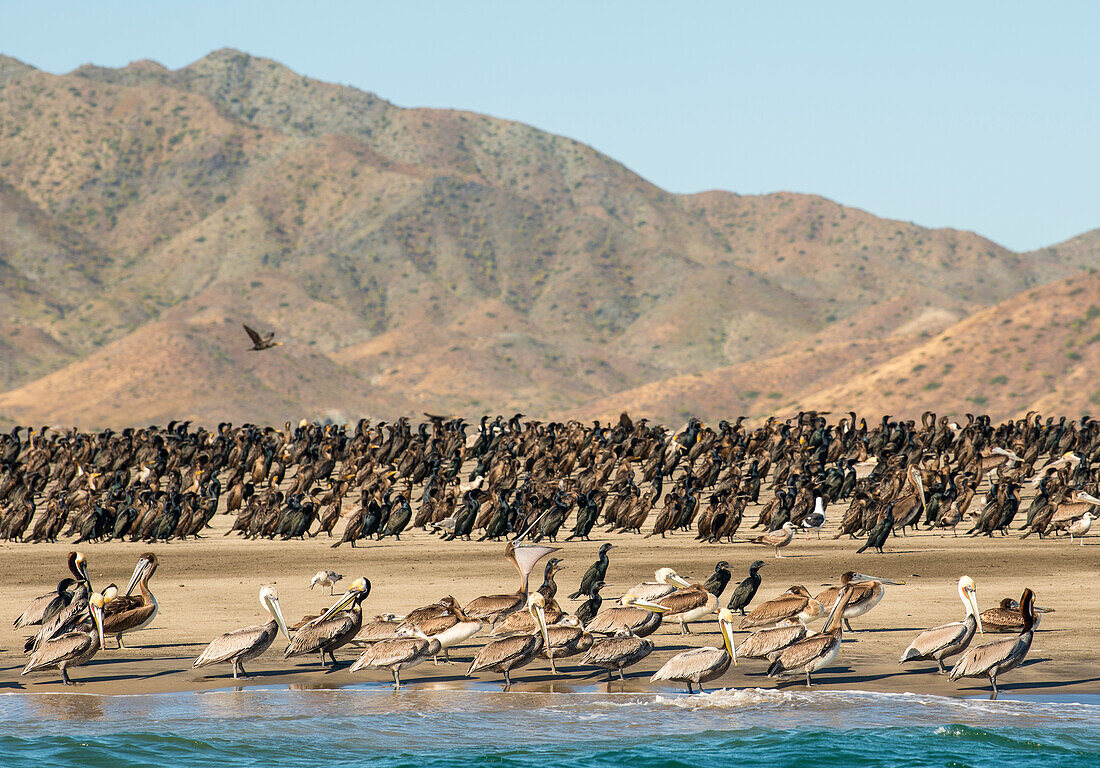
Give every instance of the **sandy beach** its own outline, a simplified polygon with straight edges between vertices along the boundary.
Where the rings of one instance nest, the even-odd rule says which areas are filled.
[[[277,542],[223,537],[233,517],[219,514],[201,540],[154,545],[115,542],[83,545],[94,587],[125,584],[141,552],[154,550],[162,563],[150,585],[161,607],[154,625],[127,637],[127,649],[101,651],[87,666],[71,671],[79,687],[65,689],[55,670],[20,677],[24,632],[10,626],[31,598],[46,592],[65,574],[65,557],[72,544],[0,545],[0,621],[0,691],[70,692],[114,694],[218,689],[240,685],[334,687],[392,680],[386,672],[322,671],[314,657],[282,659],[283,639],[247,667],[253,678],[234,683],[227,665],[194,670],[190,664],[208,642],[221,633],[267,620],[256,599],[260,584],[276,581],[285,615],[291,623],[328,605],[332,599],[309,589],[309,578],[321,567],[344,573],[343,588],[359,574],[370,578],[374,588],[364,604],[365,617],[386,611],[402,613],[451,593],[464,603],[478,595],[514,591],[517,574],[503,558],[503,543],[445,542],[420,530],[379,543],[331,549],[329,538]],[[882,603],[855,621],[835,664],[813,676],[815,688],[980,696],[989,690],[984,680],[950,681],[934,672],[934,663],[897,664],[901,652],[921,629],[963,618],[955,581],[965,573],[976,581],[981,610],[992,607],[1004,596],[1018,597],[1025,586],[1035,590],[1038,605],[1055,609],[1044,617],[1024,666],[1001,677],[1002,694],[1100,693],[1100,605],[1095,596],[1100,567],[1100,537],[1087,538],[1084,546],[1064,540],[974,539],[928,532],[889,540],[886,554],[854,554],[860,543],[848,539],[830,540],[835,524],[827,525],[821,540],[800,534],[777,560],[769,549],[746,543],[701,546],[685,533],[647,540],[635,535],[595,535],[592,541],[561,544],[567,569],[559,575],[559,599],[567,611],[578,605],[567,600],[603,540],[615,542],[604,598],[612,598],[666,565],[697,582],[707,578],[717,560],[728,560],[735,574],[721,604],[755,558],[767,561],[756,602],[774,597],[793,584],[804,584],[814,595],[848,569],[906,581],[905,586],[890,586]],[[670,656],[691,646],[721,644],[714,620],[693,625],[696,634],[681,637],[677,626],[664,625],[651,637],[658,649],[609,689],[633,691],[655,690],[648,677]],[[499,676],[464,677],[470,659],[484,638],[452,651],[453,664],[424,664],[403,674],[406,683],[426,689],[498,685]],[[579,667],[574,658],[558,665],[563,673],[555,677],[541,660],[515,673],[515,690],[605,690],[601,670]],[[710,687],[804,687],[802,681],[778,682],[765,676],[766,662],[746,658]],[[336,656],[350,662],[358,653],[348,646]],[[987,634],[979,643],[1005,636]]]

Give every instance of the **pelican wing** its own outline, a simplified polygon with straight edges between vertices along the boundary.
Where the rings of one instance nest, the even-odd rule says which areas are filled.
[[[328,619],[303,627],[296,632],[290,645],[284,654],[287,658],[304,653],[319,651],[324,644],[338,637],[351,631],[355,625],[355,620],[350,611],[341,611]]]
[[[467,674],[471,674],[475,672],[527,656],[532,650],[533,645],[542,639],[532,635],[516,635],[491,642],[481,648],[473,660]]]
[[[400,664],[407,664],[424,654],[429,645],[429,641],[416,637],[401,637],[377,642],[368,647],[350,667],[348,671],[354,671],[365,668],[374,667],[385,668]]]
[[[993,668],[1011,659],[1018,652],[1022,642],[1018,636],[1001,640],[969,649],[952,668],[948,677],[953,680],[963,677],[977,677],[985,675]]]
[[[808,601],[806,597],[794,594],[784,594],[772,600],[762,603],[743,617],[739,627],[744,628],[774,624],[784,619],[793,618],[806,608]]]
[[[36,650],[24,669],[24,673],[55,666],[65,661],[79,657],[85,654],[97,640],[92,634],[85,632],[69,632],[42,643]]]
[[[838,642],[838,638],[830,634],[822,634],[809,637],[797,642],[783,650],[774,664],[773,669],[777,663],[780,671],[799,671],[812,662],[825,654],[833,642]],[[769,669],[769,676],[773,671]]]
[[[675,586],[657,582],[643,582],[632,587],[628,592],[640,599],[655,601],[666,596],[671,594],[677,590]]]
[[[266,650],[273,641],[276,634],[272,629],[272,623],[265,625],[248,626],[222,635],[211,642],[194,662],[192,667],[196,668],[212,664],[228,661],[241,654],[248,653],[256,655]]]
[[[452,614],[427,618],[415,623],[406,620],[405,626],[414,626],[427,635],[432,636],[436,635],[452,627],[459,622],[458,617]]]
[[[644,620],[650,612],[646,609],[622,606],[618,606],[601,611],[585,628],[591,633],[598,634],[612,634],[619,630],[636,626]]]
[[[919,634],[903,653],[901,660],[921,658],[926,658],[940,650],[961,642],[968,632],[966,622],[954,622],[925,630]],[[911,650],[916,655],[911,655]]]
[[[699,587],[678,589],[657,602],[669,608],[669,615],[681,613],[705,606],[711,596],[706,590]]]
[[[1018,610],[1007,610],[998,607],[981,612],[980,616],[984,630],[988,632],[1001,633],[1019,633],[1023,628],[1023,619]]]
[[[142,598],[138,596],[121,596],[121,595],[106,603],[104,607],[104,618],[105,624],[109,621],[112,616],[129,611],[142,606],[144,602]]]
[[[549,644],[551,648],[561,648],[577,640],[584,631],[582,628],[570,625],[562,625],[547,627],[547,636],[549,640]]]
[[[651,680],[676,680],[693,679],[716,668],[729,658],[725,650],[712,647],[701,647],[682,652],[671,658],[652,676]]]
[[[466,615],[475,620],[491,620],[503,613],[514,611],[526,603],[526,599],[523,595],[515,594],[495,595],[478,597],[471,601],[463,610]]]
[[[121,632],[139,626],[150,618],[157,611],[157,605],[153,603],[146,604],[139,599],[138,604],[124,611],[115,613],[104,617],[104,631],[105,635]],[[108,605],[112,604],[116,601],[112,601]]]
[[[395,637],[400,624],[394,621],[371,621],[364,623],[357,635],[358,640],[370,642],[374,642],[391,639]]]
[[[749,658],[762,658],[772,653],[782,650],[806,637],[807,629],[802,623],[760,630],[749,635],[737,649],[737,655]]]
[[[582,664],[601,666],[613,665],[622,660],[643,652],[647,646],[652,650],[652,643],[645,639],[632,636],[625,636],[621,637],[609,637],[594,644],[581,660]]]

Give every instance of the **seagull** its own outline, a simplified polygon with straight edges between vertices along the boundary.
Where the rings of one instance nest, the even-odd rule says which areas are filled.
[[[270,332],[266,336],[262,336],[255,330],[246,324],[242,324],[245,331],[248,335],[253,345],[250,351],[260,351],[268,349],[282,344],[280,342],[273,341],[274,337],[274,331]]]
[[[316,585],[320,585],[322,589],[322,594],[326,585],[330,591],[330,595],[333,594],[334,585],[344,577],[332,570],[320,570],[314,576],[311,581],[310,587],[311,591]]]

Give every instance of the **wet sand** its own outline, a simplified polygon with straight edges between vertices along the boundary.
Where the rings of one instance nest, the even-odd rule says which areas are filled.
[[[161,564],[150,585],[161,607],[152,627],[126,637],[127,649],[101,651],[89,664],[70,673],[81,686],[65,689],[56,670],[19,676],[25,661],[21,648],[27,630],[13,630],[10,625],[32,598],[48,591],[66,573],[65,558],[72,545],[0,544],[0,691],[71,691],[116,694],[216,689],[242,685],[324,687],[393,682],[387,671],[345,672],[347,663],[358,654],[350,647],[336,653],[344,668],[324,672],[314,657],[283,660],[281,637],[265,655],[247,665],[251,679],[233,682],[228,664],[192,670],[191,663],[211,639],[226,631],[268,620],[257,599],[260,584],[275,581],[288,622],[327,606],[332,599],[308,588],[311,576],[322,567],[345,574],[336,594],[360,574],[371,579],[373,589],[363,608],[368,617],[384,611],[402,613],[451,593],[464,603],[479,595],[514,591],[516,571],[503,559],[503,543],[445,542],[419,530],[384,542],[332,549],[328,538],[276,542],[223,537],[233,517],[220,514],[201,540],[154,545],[115,542],[82,545],[96,589],[112,582],[124,586],[141,552],[155,550]],[[764,559],[763,584],[753,604],[777,595],[793,584],[803,584],[815,595],[848,569],[906,581],[906,586],[889,586],[883,602],[855,621],[834,665],[814,675],[814,688],[975,696],[989,691],[982,680],[949,681],[930,663],[897,664],[902,651],[920,630],[963,617],[956,591],[957,578],[965,572],[976,581],[981,610],[992,607],[1004,596],[1018,597],[1026,585],[1036,592],[1037,604],[1057,611],[1045,615],[1025,665],[1001,677],[1003,694],[1100,693],[1100,602],[1095,598],[1100,567],[1100,537],[1087,538],[1084,546],[1063,539],[967,538],[928,532],[888,540],[885,555],[855,553],[861,542],[830,539],[835,520],[820,540],[800,534],[778,560],[769,549],[746,543],[702,545],[685,533],[647,539],[634,535],[595,535],[592,542],[561,543],[567,569],[558,576],[559,600],[567,611],[580,605],[567,600],[603,540],[615,542],[604,597],[616,596],[664,565],[697,582],[707,578],[718,560],[727,560],[735,572],[722,604],[754,558]],[[677,625],[664,625],[651,637],[658,649],[609,690],[656,690],[648,678],[669,656],[692,646],[721,644],[716,623],[712,620],[693,625],[694,635],[681,636]],[[452,664],[424,664],[403,673],[406,683],[422,688],[496,687],[499,675],[464,676],[470,659],[484,640],[480,635],[468,645],[452,650]],[[579,667],[576,657],[560,662],[557,678],[541,660],[514,674],[515,690],[606,690],[602,670]],[[765,676],[767,661],[745,659],[709,687],[804,687],[804,681],[778,682]],[[985,635],[974,642],[988,642],[1006,635]],[[541,567],[531,585],[541,582]]]

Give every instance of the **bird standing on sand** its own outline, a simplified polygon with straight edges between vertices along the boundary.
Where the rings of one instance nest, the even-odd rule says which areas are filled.
[[[749,574],[735,589],[732,594],[727,606],[731,610],[739,610],[742,616],[746,615],[745,610],[756,594],[762,581],[758,569],[766,565],[765,561],[757,560],[750,565]]]
[[[35,648],[32,657],[20,674],[25,675],[31,672],[54,667],[59,668],[64,685],[73,685],[66,672],[69,668],[82,665],[94,656],[103,646],[103,615],[104,597],[99,593],[91,595],[87,606],[90,616],[90,629],[86,624],[76,631],[68,632],[44,641]]]
[[[1023,622],[1022,630],[1016,638],[1009,638],[969,649],[962,658],[950,671],[949,677],[952,681],[964,677],[988,677],[992,686],[991,701],[998,698],[997,675],[1011,670],[1018,666],[1026,656],[1032,643],[1035,620],[1035,613],[1033,608],[1034,594],[1031,589],[1026,587],[1020,600],[1020,612]]]
[[[262,351],[282,344],[280,342],[273,341],[275,333],[273,331],[265,335],[260,334],[246,324],[242,324],[253,345],[249,351]]]
[[[942,674],[948,672],[943,663],[943,658],[963,652],[968,647],[976,632],[983,632],[978,613],[976,590],[973,580],[966,575],[959,579],[958,587],[959,597],[963,603],[966,615],[964,621],[950,623],[926,630],[920,633],[906,649],[898,663],[926,659],[935,659]]]
[[[793,537],[794,529],[790,522],[784,522],[780,529],[761,535],[749,540],[752,543],[766,546],[770,546],[774,548],[776,558],[781,558],[780,549],[789,545]]]
[[[727,671],[731,663],[736,664],[736,653],[732,633],[733,613],[726,607],[719,612],[718,621],[724,648],[704,647],[691,649],[680,653],[670,659],[651,677],[651,681],[666,680],[686,683],[689,694],[693,693],[692,684],[698,684],[700,692],[705,692],[702,687],[702,683],[719,678]]]
[[[879,554],[883,553],[882,547],[892,530],[895,520],[892,509],[894,504],[891,504],[884,516],[872,529],[865,544],[857,550],[857,553],[862,553],[870,548],[874,548]]]
[[[242,662],[258,657],[268,649],[280,631],[290,640],[290,634],[282,614],[276,589],[269,584],[260,589],[260,604],[272,619],[264,625],[250,626],[227,633],[212,641],[193,664],[194,669],[216,663],[232,662],[233,678],[247,677]]]
[[[591,591],[594,585],[604,581],[609,564],[608,551],[615,546],[610,543],[605,543],[598,549],[598,560],[588,568],[582,578],[578,590],[569,596],[570,599],[575,600],[583,596],[591,595]]]
[[[330,591],[330,595],[332,595],[335,584],[344,577],[342,575],[331,570],[320,570],[312,578],[310,585],[311,590],[316,586],[321,586],[323,596],[324,592],[324,588],[328,587]]]

